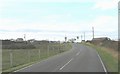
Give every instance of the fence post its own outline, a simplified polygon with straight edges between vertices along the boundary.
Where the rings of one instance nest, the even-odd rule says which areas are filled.
[[[49,44],[47,47],[47,54],[49,57]]]
[[[2,74],[2,42],[0,40],[0,74]]]
[[[52,45],[53,55],[55,52],[55,45]]]
[[[67,48],[67,43],[65,43],[65,51]]]
[[[30,50],[28,50],[28,62],[30,62]]]
[[[40,56],[41,52],[40,54],[40,48],[39,50],[39,54],[38,52],[39,56],[39,61],[41,57]]]
[[[59,45],[59,51],[58,49],[59,52],[57,53],[60,53],[60,42]]]
[[[10,67],[13,67],[13,54],[11,49],[10,51],[10,55],[9,53],[10,57]]]

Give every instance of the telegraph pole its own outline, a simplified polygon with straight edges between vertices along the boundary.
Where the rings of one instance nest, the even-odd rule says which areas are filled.
[[[79,36],[77,36],[77,42],[79,42]]]
[[[26,34],[24,34],[24,39],[26,42]]]
[[[67,42],[67,37],[65,35],[65,42]]]
[[[82,41],[82,34],[81,36],[81,43]]]
[[[24,39],[27,45],[26,37],[26,34],[24,34]]]
[[[94,27],[92,27],[93,38],[94,40]]]
[[[85,39],[85,31],[84,33],[84,41]]]

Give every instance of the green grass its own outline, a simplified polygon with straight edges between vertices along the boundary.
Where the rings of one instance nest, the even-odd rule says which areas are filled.
[[[85,44],[91,47],[96,49],[101,57],[103,62],[104,62],[105,65],[109,73],[110,72],[118,72],[118,59],[117,59],[112,56],[113,55],[105,51],[104,50],[102,47],[97,46],[90,44]]]
[[[3,49],[2,52],[2,71],[5,72],[11,72],[26,66],[30,65],[34,63],[39,62],[44,59],[46,59],[51,56],[53,56],[60,53],[64,52],[72,48],[71,44],[65,43],[67,44],[61,43],[63,44],[55,43],[48,43],[50,44],[36,45],[37,48],[35,49],[13,49],[15,50],[11,49]],[[10,60],[11,59],[13,60]]]
[[[118,49],[118,68],[119,74],[120,74],[120,51]]]

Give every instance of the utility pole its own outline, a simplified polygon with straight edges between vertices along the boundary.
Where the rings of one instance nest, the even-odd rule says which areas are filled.
[[[26,34],[24,34],[24,39],[27,45],[26,37]]]
[[[65,42],[67,42],[67,37],[65,37]]]
[[[77,43],[79,40],[79,36],[77,36]]]
[[[94,27],[92,27],[92,28],[93,40],[94,38]]]
[[[26,34],[24,34],[24,39],[26,42]]]
[[[81,36],[81,43],[82,41],[82,34]]]
[[[85,31],[84,33],[84,42],[85,40]]]

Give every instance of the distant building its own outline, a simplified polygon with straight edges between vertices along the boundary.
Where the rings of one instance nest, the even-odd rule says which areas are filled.
[[[60,41],[49,41],[49,43],[60,43]]]
[[[70,39],[67,41],[73,43],[77,40],[75,38],[71,38],[73,39]]]
[[[33,41],[32,39],[32,44],[45,44],[50,42],[46,40],[40,40],[42,41],[37,40]]]
[[[16,42],[23,42],[24,41],[23,38],[18,38],[17,37]]]
[[[91,42],[94,44],[98,45],[102,45],[104,42],[109,41],[110,41],[110,38],[106,37],[101,37],[99,38],[93,38]]]
[[[10,41],[17,41],[14,39],[10,39]]]
[[[85,42],[85,40],[82,40],[82,42]]]
[[[35,39],[32,39],[28,40],[28,42],[32,43],[36,41]]]

